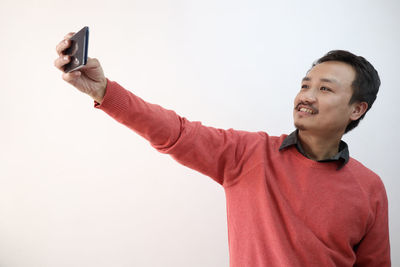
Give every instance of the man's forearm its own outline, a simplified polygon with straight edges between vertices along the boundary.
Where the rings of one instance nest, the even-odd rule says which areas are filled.
[[[153,146],[163,146],[167,147],[175,143],[179,136],[181,124],[179,116],[173,111],[165,109],[157,105],[146,102],[140,98],[122,87],[118,83],[108,80],[107,81],[107,85],[106,92],[101,104],[95,102],[95,107],[102,110],[121,123],[125,125],[149,141]]]

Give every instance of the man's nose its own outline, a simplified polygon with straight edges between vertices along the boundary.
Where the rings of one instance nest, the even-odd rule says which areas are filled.
[[[300,99],[303,102],[313,103],[316,102],[317,97],[316,99],[317,90],[312,88],[310,88],[310,89],[302,93]]]

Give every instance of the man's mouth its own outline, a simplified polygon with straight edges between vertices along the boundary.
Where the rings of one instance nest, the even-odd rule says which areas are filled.
[[[299,108],[298,110],[302,112],[306,112],[310,114],[313,114],[314,113],[313,110],[303,107]]]
[[[299,104],[296,109],[298,111],[313,115],[317,114],[319,112],[314,108],[303,104]]]

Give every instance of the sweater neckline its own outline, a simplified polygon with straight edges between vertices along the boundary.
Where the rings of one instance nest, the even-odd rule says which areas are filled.
[[[328,162],[321,162],[315,161],[306,157],[299,152],[293,145],[292,147],[288,147],[287,150],[288,153],[292,153],[294,157],[295,157],[302,163],[300,164],[306,165],[306,166],[311,168],[318,169],[330,170],[332,169],[336,171],[341,171],[336,169],[339,167],[336,161]]]

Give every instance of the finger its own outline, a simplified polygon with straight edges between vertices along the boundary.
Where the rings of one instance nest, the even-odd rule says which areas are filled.
[[[68,73],[64,73],[63,72],[62,77],[66,82],[70,83],[74,83],[74,82],[81,74],[81,72],[79,71],[75,71]]]
[[[68,39],[65,39],[62,41],[56,46],[56,50],[59,55],[62,55],[65,50],[70,47],[71,43],[72,42]]]
[[[72,32],[68,33],[68,34],[64,36],[64,39],[70,39],[75,33],[76,32]]]
[[[63,70],[64,66],[65,65],[70,62],[71,59],[69,55],[68,57],[67,55],[65,56],[61,56],[57,58],[54,62],[55,67],[61,70]]]
[[[70,43],[70,38],[76,33],[72,32],[68,33],[70,34],[65,35],[64,40],[59,43],[56,48],[56,50],[59,55],[63,53],[62,52],[70,46],[71,42]]]

